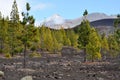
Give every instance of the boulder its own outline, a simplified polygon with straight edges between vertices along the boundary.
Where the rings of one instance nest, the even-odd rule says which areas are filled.
[[[26,76],[21,79],[22,80],[33,80],[32,77],[33,76]]]
[[[0,71],[0,77],[3,77],[4,76],[4,72],[2,71]]]

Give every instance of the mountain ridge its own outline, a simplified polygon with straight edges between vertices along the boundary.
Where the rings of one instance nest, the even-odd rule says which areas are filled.
[[[78,25],[83,21],[84,17],[81,17],[73,19],[65,19],[58,14],[55,14],[50,17],[46,18],[46,20],[40,24],[44,25],[43,24],[48,27],[54,29],[60,29],[61,27],[65,29],[72,28],[73,28]],[[110,15],[110,16],[103,13],[90,13],[92,14],[88,14],[86,17],[88,21],[89,19],[89,22],[91,22],[104,19],[114,19],[118,17],[115,15]]]

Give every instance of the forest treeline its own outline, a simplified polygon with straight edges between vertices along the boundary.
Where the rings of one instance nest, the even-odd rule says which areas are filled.
[[[101,34],[98,34],[98,32],[94,27],[90,25],[89,21],[85,18],[88,13],[86,9],[84,13],[83,12],[84,19],[81,23],[79,27],[77,32],[76,32],[72,29],[63,30],[65,29],[61,26],[61,29],[57,30],[51,29],[43,25],[41,26],[37,26],[37,27],[34,25],[35,21],[34,17],[30,15],[29,10],[30,12],[30,7],[29,3],[26,3],[26,12],[23,12],[21,13],[23,18],[20,20],[16,1],[14,0],[14,2],[12,6],[12,9],[10,15],[10,17],[11,18],[2,16],[2,13],[0,13],[0,54],[9,54],[12,56],[24,53],[24,57],[27,53],[27,51],[37,52],[38,49],[42,50],[55,53],[61,50],[63,46],[72,46],[73,48],[77,48],[83,50],[85,55],[85,56],[84,60],[89,59],[93,61],[96,59],[101,59],[104,54],[108,54],[113,57],[117,56],[120,52],[120,30],[118,26],[119,26],[120,21],[120,17],[118,14],[118,18],[114,21],[114,30],[113,34],[109,34],[107,37],[105,33]]]

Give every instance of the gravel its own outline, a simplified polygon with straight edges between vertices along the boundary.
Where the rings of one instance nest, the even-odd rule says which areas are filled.
[[[10,59],[0,58],[0,71],[4,72],[4,77],[0,77],[0,80],[21,80],[23,77],[28,76],[32,76],[33,80],[119,80],[120,76],[120,60],[119,58],[108,60],[105,62],[92,62],[94,63],[88,62],[84,63],[81,61],[83,61],[81,57],[77,56],[78,57],[75,56],[71,57],[55,57],[37,58],[28,58],[27,60],[27,64],[25,70],[23,67],[23,58],[14,58]]]

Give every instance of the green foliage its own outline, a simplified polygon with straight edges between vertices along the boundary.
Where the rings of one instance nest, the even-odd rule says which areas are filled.
[[[94,28],[91,28],[89,21],[85,20],[84,19],[80,26],[78,32],[79,30],[78,35],[79,35],[78,40],[78,46],[81,50],[81,48],[84,49],[84,53],[86,58],[86,51],[87,53],[87,58],[92,60],[93,61],[96,59],[101,59],[101,55],[100,51],[101,47],[101,44],[99,36],[97,32]]]
[[[26,55],[27,51],[30,47],[34,41],[33,38],[35,37],[34,34],[34,29],[35,31],[34,25],[35,19],[33,18],[34,17],[29,15],[30,7],[29,3],[26,3],[26,10],[27,12],[26,13],[22,12],[23,19],[21,23],[22,24],[24,29],[23,29],[22,33],[23,32],[22,36],[20,37],[22,37],[21,40],[24,46],[24,69],[26,66]]]
[[[44,42],[45,46],[48,51],[52,51],[53,47],[53,40],[51,32],[52,31],[48,28],[47,28],[45,33],[47,34],[44,36],[45,38]]]
[[[54,34],[55,37],[58,43],[62,46],[63,46],[63,41],[64,43],[63,38],[62,31],[60,30],[56,30]]]
[[[88,11],[86,9],[83,14],[83,16],[84,16],[88,15]]]
[[[85,19],[81,24],[79,28],[79,32],[78,35],[79,33],[78,42],[78,48],[82,49],[80,48],[86,48],[86,46],[89,42],[89,37],[91,28],[90,25],[89,21],[85,21]]]
[[[114,28],[114,34],[113,34],[109,36],[108,35],[108,39],[109,47],[110,51],[109,51],[112,57],[113,57],[117,56],[120,50],[120,30],[118,26],[120,25],[120,14],[118,14],[117,16],[117,20],[116,18],[114,22],[114,26],[115,30]]]
[[[29,3],[26,3],[26,10],[29,11],[30,10],[30,6]]]
[[[29,57],[33,58],[34,57],[41,57],[41,54],[37,53],[38,52],[34,52],[30,54]]]
[[[79,35],[78,40],[78,48],[85,50],[84,51],[84,63],[86,60],[86,46],[87,46],[89,42],[89,38],[91,29],[89,21],[85,20],[84,19],[82,23],[81,21],[81,25],[79,26],[78,35]]]
[[[23,29],[22,34],[23,32],[21,40],[23,42],[24,46],[28,47],[26,46],[29,45],[29,47],[31,43],[29,42],[33,42],[34,36],[35,38],[35,33],[36,31],[34,27],[34,23],[35,19],[34,20],[33,16],[30,16],[28,11],[30,10],[30,6],[29,3],[26,3],[26,7],[27,13],[22,12],[23,20],[22,22],[21,22],[23,26]]]
[[[10,59],[11,57],[10,53],[6,53],[5,56],[7,59]]]
[[[69,38],[65,38],[64,43],[64,45],[69,46],[71,46],[71,40],[70,42]]]
[[[45,28],[43,25],[40,29],[40,47],[43,49],[50,51],[52,51],[53,47],[53,40],[51,30],[49,28]]]
[[[109,46],[107,37],[106,37],[104,33],[101,37],[101,49],[104,54],[108,51],[109,51]]]
[[[19,14],[17,5],[16,0],[14,0],[12,7],[12,12],[11,10],[10,17],[11,17],[9,22],[8,33],[8,42],[6,42],[10,45],[8,45],[10,54],[13,56],[13,55],[18,53],[22,51],[19,51],[20,47],[22,47],[22,43],[20,39],[22,31],[21,31],[23,27],[21,25],[19,19]]]
[[[116,40],[119,46],[120,46],[120,29],[117,29],[114,34]]]
[[[65,30],[62,28],[60,31],[61,35],[62,41],[61,41],[64,46],[70,46],[71,44],[70,40],[69,39],[66,34]]]
[[[52,32],[53,44],[53,50],[55,54],[57,50],[58,51],[59,51],[63,48],[62,47],[61,43],[58,43],[57,38],[56,40],[55,33],[57,32],[53,31]]]
[[[47,34],[45,32],[46,29],[44,25],[43,24],[40,28],[39,33],[40,31],[40,47],[41,49],[45,49],[45,44],[44,43],[45,37],[43,37]]]
[[[38,48],[36,46],[32,46],[31,49],[31,51],[34,51]]]
[[[23,52],[23,47],[21,46],[17,47],[15,47],[14,51],[14,55],[15,53],[16,55]]]
[[[101,45],[100,40],[96,31],[94,28],[91,28],[91,32],[89,36],[89,42],[87,46],[86,47],[87,53],[87,57],[93,61],[96,59],[101,59],[101,52],[100,54]]]
[[[19,22],[19,14],[17,5],[16,0],[14,0],[12,7],[12,10],[10,15],[11,17],[11,21],[15,23],[15,22]]]
[[[8,31],[7,33],[8,27],[8,23],[4,18],[0,20],[0,49],[1,53],[3,53],[6,47],[5,44],[6,46],[7,41],[7,37]]]
[[[109,52],[112,57],[116,57],[118,55],[119,47],[114,35],[110,35],[108,38],[109,50]]]
[[[75,34],[76,33],[72,30],[70,30],[68,29],[66,34],[67,36],[70,41],[71,45],[72,46],[76,48],[77,48],[78,44],[77,42],[78,36],[79,35]]]

